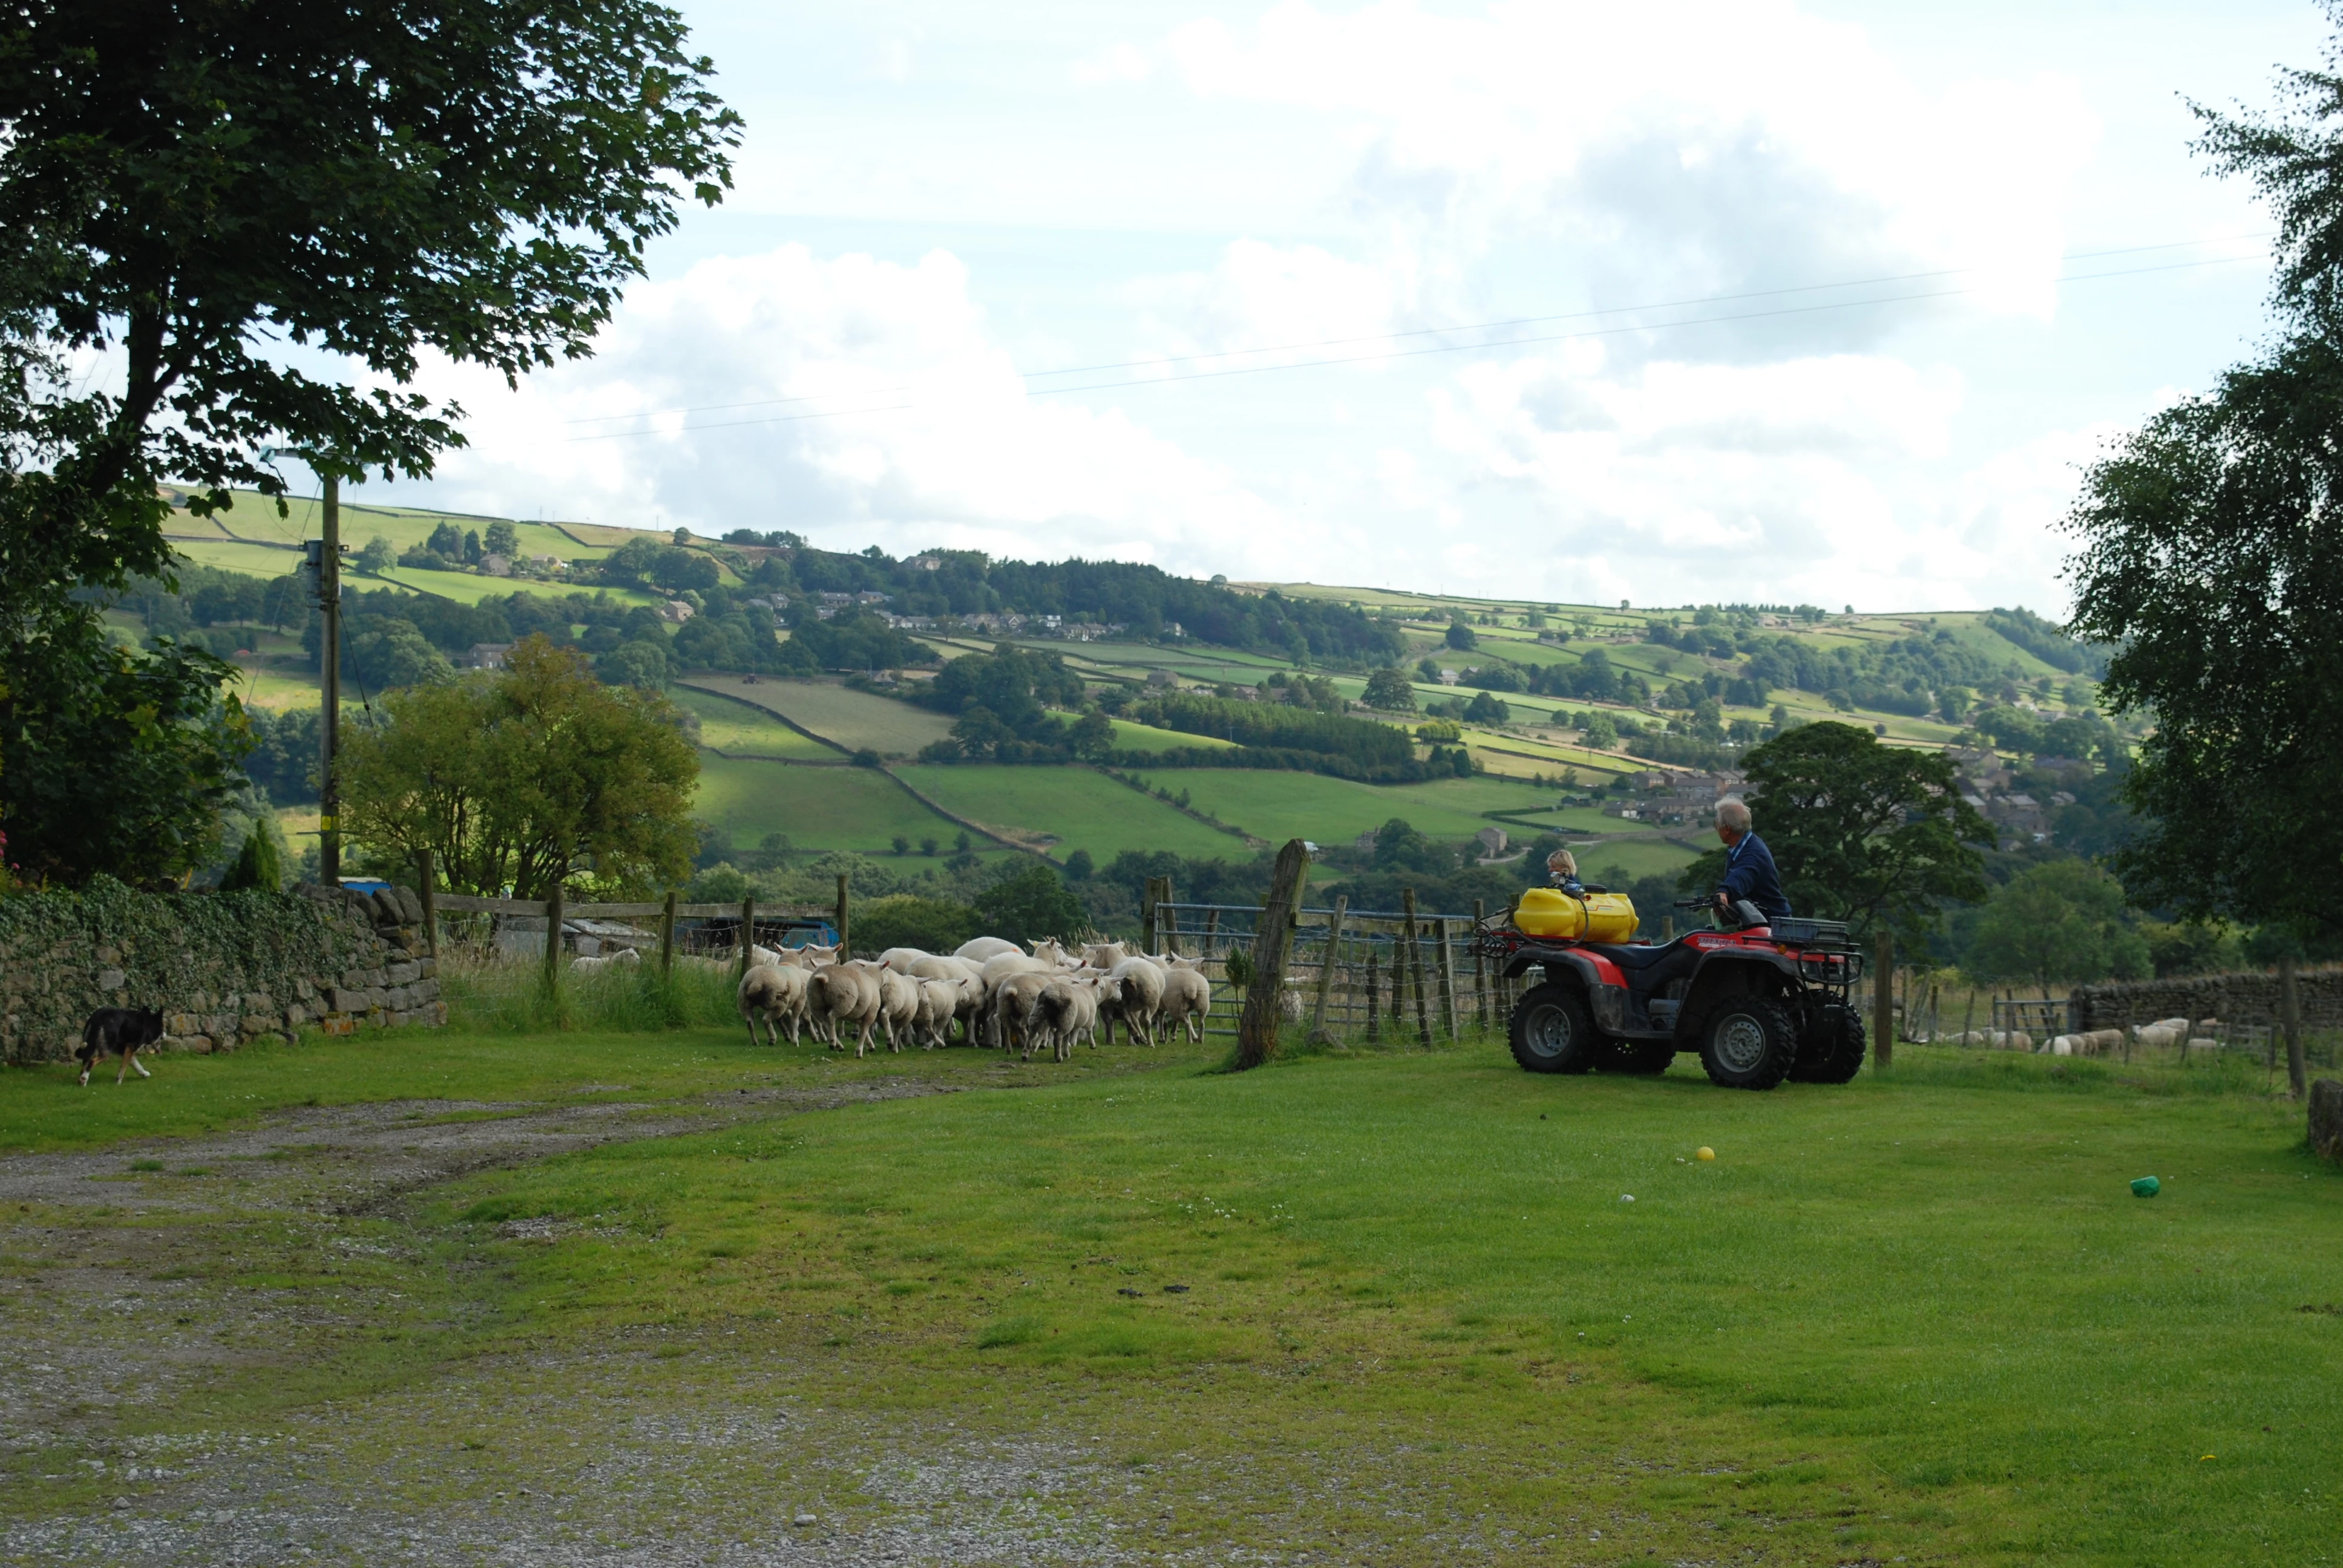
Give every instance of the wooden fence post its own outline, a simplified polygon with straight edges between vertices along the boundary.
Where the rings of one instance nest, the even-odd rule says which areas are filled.
[[[1146,879],[1142,900],[1142,925],[1141,942],[1142,951],[1151,955],[1163,950],[1158,944],[1158,890],[1161,879],[1151,876]]]
[[[1332,910],[1310,1029],[1310,1038],[1314,1041],[1326,1037],[1325,1021],[1339,952],[1339,946],[1347,904],[1347,893],[1337,897]]]
[[[677,892],[671,890],[666,894],[660,930],[660,966],[663,978],[671,977],[678,896]]]
[[[849,873],[839,873],[836,879],[836,899],[835,907],[838,954],[840,962],[851,958],[850,940],[850,892]]]
[[[1429,1050],[1433,1042],[1430,1023],[1423,960],[1416,916],[1414,890],[1410,887],[1403,889],[1403,931],[1406,947],[1406,986],[1411,992],[1417,1020],[1419,1045]]]
[[[2281,1020],[2285,1031],[2290,1095],[2298,1100],[2305,1095],[2308,1088],[2307,1069],[2301,1027],[2296,960],[2291,954],[2280,958],[2279,965]]]
[[[557,989],[563,920],[563,890],[558,879],[554,884],[546,901],[547,935],[543,977],[544,989],[549,995]]]
[[[738,947],[738,978],[744,979],[751,964],[751,952],[754,943],[753,925],[755,911],[755,900],[752,896],[744,899],[741,905],[740,928]]]
[[[427,848],[418,850],[417,856],[419,899],[422,910],[425,948],[427,955],[435,960],[438,957],[436,910],[435,852]]]
[[[1894,998],[1893,989],[1895,953],[1893,933],[1883,928],[1877,935],[1875,978],[1873,1060],[1876,1070],[1892,1067],[1895,1033]]]
[[[1367,958],[1365,983],[1366,1019],[1365,1036],[1370,1042],[1378,1041],[1382,1036],[1379,1010],[1379,950],[1370,943]]]
[[[1240,1070],[1260,1066],[1274,1056],[1278,1043],[1278,1028],[1282,1009],[1286,962],[1293,928],[1290,915],[1299,908],[1310,862],[1303,840],[1293,838],[1281,849],[1273,869],[1272,886],[1254,935],[1250,980],[1241,1017],[1235,1066]]]
[[[1458,1011],[1455,994],[1450,922],[1444,916],[1436,921],[1439,950],[1439,981],[1445,1028],[1451,1042],[1459,1038]]]
[[[1490,1026],[1490,1003],[1486,959],[1481,940],[1482,923],[1485,918],[1484,900],[1476,898],[1473,907],[1473,942],[1477,1026],[1484,1033]]]

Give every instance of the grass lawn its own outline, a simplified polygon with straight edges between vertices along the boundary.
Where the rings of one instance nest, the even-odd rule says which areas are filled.
[[[1167,850],[1192,857],[1246,859],[1253,853],[1236,837],[1218,831],[1165,804],[1087,768],[977,765],[932,765],[903,767],[900,771],[920,790],[956,814],[991,827],[1055,837],[1048,851],[1060,861],[1076,849],[1086,849],[1101,864],[1124,849]],[[1177,777],[1167,773],[1162,782],[1177,785]]]
[[[685,1495],[721,1532],[786,1530],[787,1499],[824,1495],[823,1523],[850,1530],[906,1506],[889,1463],[943,1444],[991,1453],[1059,1519],[1101,1521],[1129,1553],[1216,1561],[2107,1563],[2315,1563],[2330,1553],[2343,1486],[2331,1455],[2343,1376],[2343,1176],[2303,1151],[2299,1111],[2224,1074],[1906,1048],[1894,1073],[1756,1096],[1712,1089],[1685,1057],[1659,1080],[1525,1076],[1495,1046],[1308,1058],[1238,1077],[1202,1073],[1199,1050],[1082,1051],[1070,1067],[1017,1068],[965,1050],[868,1060],[748,1047],[735,1030],[641,1035],[402,1034],[161,1061],[152,1083],[78,1091],[63,1067],[10,1075],[0,1145],[56,1147],[218,1127],[284,1106],[401,1098],[559,1104],[910,1078],[1046,1087],[861,1103],[484,1170],[430,1191],[346,1263],[311,1261],[253,1282],[297,1321],[335,1324],[295,1380],[265,1355],[123,1409],[132,1429],[204,1429],[206,1445],[297,1429],[306,1474],[408,1477],[418,1511],[487,1505],[489,1487],[583,1500],[612,1484],[591,1467],[635,1422],[652,1420],[677,1474],[628,1468],[619,1484],[649,1531]],[[789,1432],[865,1433],[850,1447],[799,1438],[764,1476],[717,1486],[737,1424],[774,1413]],[[38,1513],[70,1489],[12,1488],[11,1513]],[[170,1207],[73,1222],[167,1229]],[[2142,1202],[2126,1182],[2153,1171],[2166,1191]]]
[[[835,680],[789,680],[761,677],[749,685],[738,677],[711,674],[694,678],[693,685],[727,694],[787,717],[804,729],[851,750],[868,748],[889,757],[910,756],[930,742],[949,736],[951,721],[948,717],[891,699],[850,689]]]
[[[1220,738],[1174,731],[1117,719],[1110,720],[1114,729],[1114,747],[1119,749],[1153,752],[1186,749],[1217,749],[1232,748],[1235,743]]]
[[[932,835],[949,846],[960,829],[912,798],[879,770],[860,768],[806,768],[771,762],[730,759],[703,753],[696,816],[726,831],[735,844],[754,845],[769,833],[785,833],[799,849],[850,849],[867,854],[887,853],[892,837],[900,834],[915,841]]]
[[[830,762],[842,760],[839,752],[794,730],[764,709],[723,696],[682,686],[669,687],[668,696],[679,706],[700,719],[702,745],[737,755]]]

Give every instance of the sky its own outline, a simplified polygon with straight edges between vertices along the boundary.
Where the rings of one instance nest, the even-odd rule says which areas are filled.
[[[2254,350],[2266,330],[2268,215],[2191,154],[2188,103],[2270,105],[2278,67],[2318,64],[2327,29],[2310,4],[921,4],[700,3],[681,6],[747,129],[730,198],[659,241],[590,360],[532,376],[517,393],[470,368],[430,362],[418,385],[463,405],[469,440],[427,483],[371,484],[352,498],[636,527],[796,531],[826,549],[970,548],[1009,558],[1144,559],[1177,572],[1606,603],[1811,603],[1875,611],[2018,605],[2065,614],[2063,517],[2085,465],[2110,440]]]

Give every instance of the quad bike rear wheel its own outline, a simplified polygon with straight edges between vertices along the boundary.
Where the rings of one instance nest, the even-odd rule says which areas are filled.
[[[1574,987],[1548,981],[1525,991],[1513,1010],[1509,1031],[1511,1048],[1516,1062],[1526,1070],[1547,1073],[1584,1074],[1599,1062],[1608,1042],[1596,1030],[1584,1000]]]
[[[1704,1020],[1701,1033],[1701,1060],[1711,1081],[1720,1086],[1761,1091],[1773,1089],[1790,1072],[1797,1054],[1797,1030],[1789,1011],[1773,998],[1744,993],[1722,1000]]]
[[[1866,1033],[1862,1017],[1854,1008],[1834,1003],[1822,1007],[1790,1075],[1792,1081],[1841,1085],[1852,1081],[1859,1071],[1866,1053]]]

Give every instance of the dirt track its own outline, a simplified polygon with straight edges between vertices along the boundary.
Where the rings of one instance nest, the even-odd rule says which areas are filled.
[[[939,1091],[940,1086],[900,1079],[808,1093],[749,1091],[684,1103],[538,1106],[432,1101],[293,1111],[227,1135],[0,1160],[0,1412],[11,1503],[0,1515],[0,1561],[94,1563],[460,1563],[681,1564],[1123,1561],[1116,1528],[1073,1501],[1131,1485],[1079,1447],[969,1437],[945,1420],[920,1433],[807,1402],[784,1358],[742,1343],[671,1343],[661,1329],[628,1332],[562,1358],[492,1354],[433,1365],[341,1402],[287,1400],[273,1420],[204,1420],[214,1389],[300,1375],[311,1352],[359,1337],[460,1335],[485,1309],[459,1278],[468,1264],[408,1218],[412,1199],[454,1176],[602,1143],[707,1130],[733,1121]],[[356,1276],[349,1290],[255,1288],[274,1268]]]

